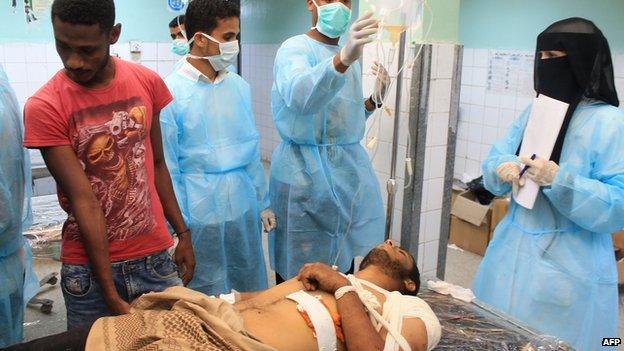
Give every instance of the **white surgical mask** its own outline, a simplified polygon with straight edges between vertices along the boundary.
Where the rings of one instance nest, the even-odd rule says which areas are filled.
[[[194,59],[201,59],[208,60],[211,65],[216,72],[221,71],[232,65],[236,63],[237,57],[240,51],[239,44],[238,40],[222,43],[210,36],[204,33],[199,33],[202,35],[212,41],[219,44],[220,54],[212,56],[198,56],[190,54],[187,56]],[[190,44],[194,39],[194,38],[188,43]]]

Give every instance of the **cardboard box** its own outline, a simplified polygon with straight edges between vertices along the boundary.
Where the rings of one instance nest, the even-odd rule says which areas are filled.
[[[490,241],[493,239],[495,230],[497,226],[507,214],[510,201],[506,198],[495,198],[491,205],[491,210],[492,212],[491,217],[490,230],[491,234],[490,237]]]
[[[478,227],[485,223],[489,226],[490,222],[490,205],[481,205],[471,191],[464,191],[457,196],[454,202],[451,210],[451,214]]]
[[[490,231],[489,225],[485,223],[478,227],[455,216],[451,216],[451,226],[450,231],[449,244],[453,244],[467,251],[483,256],[489,243]]]
[[[449,244],[454,244],[463,249],[480,255],[484,255],[490,239],[490,233],[491,213],[490,206],[481,205],[470,191],[466,191],[457,195],[451,210],[451,226],[450,231]]]

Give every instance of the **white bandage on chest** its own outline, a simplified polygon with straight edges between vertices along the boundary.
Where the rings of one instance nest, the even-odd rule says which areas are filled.
[[[297,308],[306,312],[314,327],[319,351],[333,351],[337,350],[337,338],[333,320],[329,312],[321,302],[316,298],[305,292],[300,290],[285,297],[297,303]]]

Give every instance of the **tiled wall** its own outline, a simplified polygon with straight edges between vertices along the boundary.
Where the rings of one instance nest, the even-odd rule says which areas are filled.
[[[451,95],[454,55],[454,45],[434,45],[432,55],[430,89],[429,93],[427,133],[424,165],[413,165],[413,169],[424,166],[422,202],[420,217],[420,228],[418,254],[418,265],[425,276],[436,276],[441,225],[443,188],[446,164],[446,153],[451,105]],[[368,150],[380,184],[385,209],[387,205],[387,183],[390,176],[392,149],[392,136],[395,119],[394,115],[396,88],[395,86],[386,100],[386,105],[390,108],[392,116],[383,112],[368,121],[368,127],[375,129],[374,123],[380,123],[379,132],[368,134],[369,141],[373,135],[378,139],[376,149]],[[403,90],[401,94],[398,159],[396,173],[397,188],[391,237],[397,240],[401,238],[402,215],[405,181],[405,162],[407,149],[410,112],[410,91],[412,84],[412,70],[410,66],[404,70]],[[374,81],[369,68],[376,56],[370,47],[365,53],[363,63],[363,87],[365,96],[371,93]],[[390,73],[397,72],[396,61],[394,67],[389,68]],[[409,56],[413,57],[415,48],[411,47]]]
[[[28,98],[32,95],[47,81],[62,68],[62,63],[56,51],[54,44],[12,43],[0,45],[0,63],[3,67],[15,92],[19,102],[22,108]],[[140,62],[158,73],[163,77],[171,72],[174,64],[179,58],[170,52],[171,42],[155,43],[143,42],[142,47],[142,52],[139,58]],[[34,196],[50,194],[55,192],[54,181],[50,178],[44,178],[35,180]],[[129,43],[118,43],[111,48],[112,53],[126,60],[131,60]],[[44,163],[38,150],[30,150],[32,167],[43,167]]]
[[[435,276],[438,263],[438,253],[440,246],[441,226],[443,214],[444,179],[446,172],[446,165],[448,141],[448,135],[450,128],[454,128],[450,119],[452,107],[451,99],[453,82],[458,77],[453,77],[456,59],[455,45],[433,45],[428,111],[428,115],[422,200],[419,233],[419,260],[423,260],[422,268],[424,275]]]
[[[472,49],[466,48],[464,52],[460,104],[460,120],[457,143],[454,176],[459,179],[471,179],[481,175],[480,165],[486,156],[494,142],[504,137],[510,125],[530,103],[535,94],[525,89],[519,89],[501,94],[488,89],[488,79],[490,59],[495,51],[486,49]],[[624,97],[624,54],[615,54],[614,59],[616,85],[621,101]],[[524,72],[525,76],[518,78],[533,82],[533,70]],[[532,52],[522,51],[511,51],[511,53],[532,55]]]
[[[56,51],[54,44],[13,43],[0,45],[0,61],[8,76],[11,84],[21,105],[49,79],[62,68],[62,63]],[[170,52],[171,42],[163,43],[142,43],[142,49],[141,62],[146,66],[159,73],[163,77],[170,73],[177,58]],[[112,47],[112,52],[118,54],[122,59],[131,60],[128,43],[117,44]]]
[[[252,92],[252,104],[256,121],[256,125],[261,137],[260,148],[261,146],[261,157],[266,161],[270,161],[272,153],[281,140],[274,125],[271,110],[271,90],[273,83],[273,69],[275,57],[280,44],[246,44],[242,46],[242,76],[249,82]]]

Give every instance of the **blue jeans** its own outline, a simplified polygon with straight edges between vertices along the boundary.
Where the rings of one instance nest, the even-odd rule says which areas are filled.
[[[162,291],[169,287],[183,285],[178,275],[178,268],[167,251],[163,251],[140,259],[111,263],[113,280],[118,293],[125,301],[130,302],[145,293]],[[111,315],[106,303],[100,286],[92,272],[89,265],[79,265],[63,264],[61,271],[61,284],[67,311],[67,330],[88,326],[94,323],[98,318]]]

